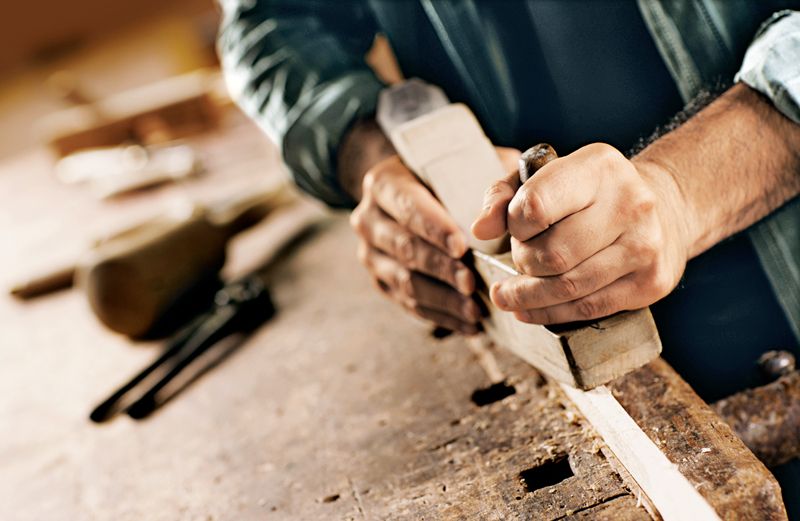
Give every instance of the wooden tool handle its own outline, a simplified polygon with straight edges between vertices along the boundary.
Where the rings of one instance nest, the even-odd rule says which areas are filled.
[[[519,162],[519,172],[520,182],[524,183],[529,179],[540,169],[550,162],[558,157],[556,152],[552,146],[546,143],[540,143],[526,150],[521,156]]]
[[[68,288],[72,286],[75,273],[75,266],[73,262],[72,264],[54,269],[46,273],[37,275],[15,285],[10,289],[10,293],[14,296],[21,299],[28,299],[56,291],[62,289]]]
[[[132,337],[142,336],[174,306],[180,296],[221,269],[225,261],[227,244],[233,235],[255,224],[277,208],[294,202],[297,197],[285,183],[277,187],[234,199],[215,208],[197,210],[192,216],[176,218],[164,216],[99,245],[84,261],[78,277],[95,314],[108,328]]]

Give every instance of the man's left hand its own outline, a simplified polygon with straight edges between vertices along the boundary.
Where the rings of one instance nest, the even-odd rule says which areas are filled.
[[[521,187],[516,173],[490,187],[485,196],[484,209],[473,225],[473,233],[479,239],[491,239],[510,231],[513,261],[523,274],[492,285],[491,300],[501,309],[512,312],[523,322],[549,324],[596,319],[619,311],[642,308],[666,296],[679,282],[689,255],[687,214],[681,192],[669,172],[652,162],[630,160],[610,145],[595,143],[548,163]]]

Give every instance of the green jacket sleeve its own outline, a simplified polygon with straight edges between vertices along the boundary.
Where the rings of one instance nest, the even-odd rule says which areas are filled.
[[[342,137],[356,119],[373,114],[379,91],[383,86],[363,60],[376,34],[376,24],[365,2],[323,0],[298,2],[291,0],[221,0],[223,18],[218,41],[218,48],[229,89],[236,102],[279,145],[284,160],[295,181],[303,190],[333,206],[344,207],[352,205],[352,201],[336,181],[336,149]]]

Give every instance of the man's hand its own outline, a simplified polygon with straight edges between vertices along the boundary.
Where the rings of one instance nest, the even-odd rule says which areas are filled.
[[[369,271],[378,288],[385,294],[415,314],[449,329],[469,334],[477,333],[481,310],[471,296],[475,288],[475,277],[461,260],[467,249],[465,236],[434,197],[405,166],[396,154],[390,142],[372,119],[357,122],[344,140],[339,156],[339,180],[344,189],[360,202],[351,215],[351,223],[360,239],[357,256]]]
[[[500,309],[512,311],[520,321],[547,324],[596,319],[619,311],[644,307],[667,295],[679,281],[689,255],[684,203],[677,185],[669,174],[653,163],[630,161],[608,144],[591,144],[546,165],[521,187],[516,173],[490,187],[486,194],[484,210],[472,227],[477,239],[491,239],[510,231],[513,261],[524,274],[495,284],[491,289],[491,298]]]
[[[461,260],[467,250],[466,237],[441,205],[395,155],[383,160],[368,171],[364,178],[361,201],[351,215],[351,224],[360,238],[358,257],[370,272],[376,284],[383,292],[413,313],[447,328],[469,334],[476,334],[481,316],[480,309],[471,296],[475,289],[474,275]]]

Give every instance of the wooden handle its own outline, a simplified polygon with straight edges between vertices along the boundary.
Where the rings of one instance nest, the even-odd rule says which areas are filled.
[[[190,215],[174,216],[165,215],[100,244],[83,262],[78,276],[79,284],[85,290],[91,306],[98,318],[109,328],[132,337],[139,337],[149,332],[153,325],[169,311],[178,298],[202,281],[219,272],[225,262],[227,244],[233,235],[258,222],[278,207],[290,204],[296,197],[286,184],[278,187],[234,199],[215,208],[197,210]]]
[[[51,270],[47,273],[34,276],[22,282],[15,285],[10,289],[10,293],[14,296],[21,299],[28,299],[53,292],[59,290],[71,287],[75,273],[75,263]]]
[[[524,183],[529,179],[540,169],[553,160],[557,159],[557,154],[553,147],[546,143],[540,143],[526,150],[521,156],[519,162],[519,170],[520,182]]]

